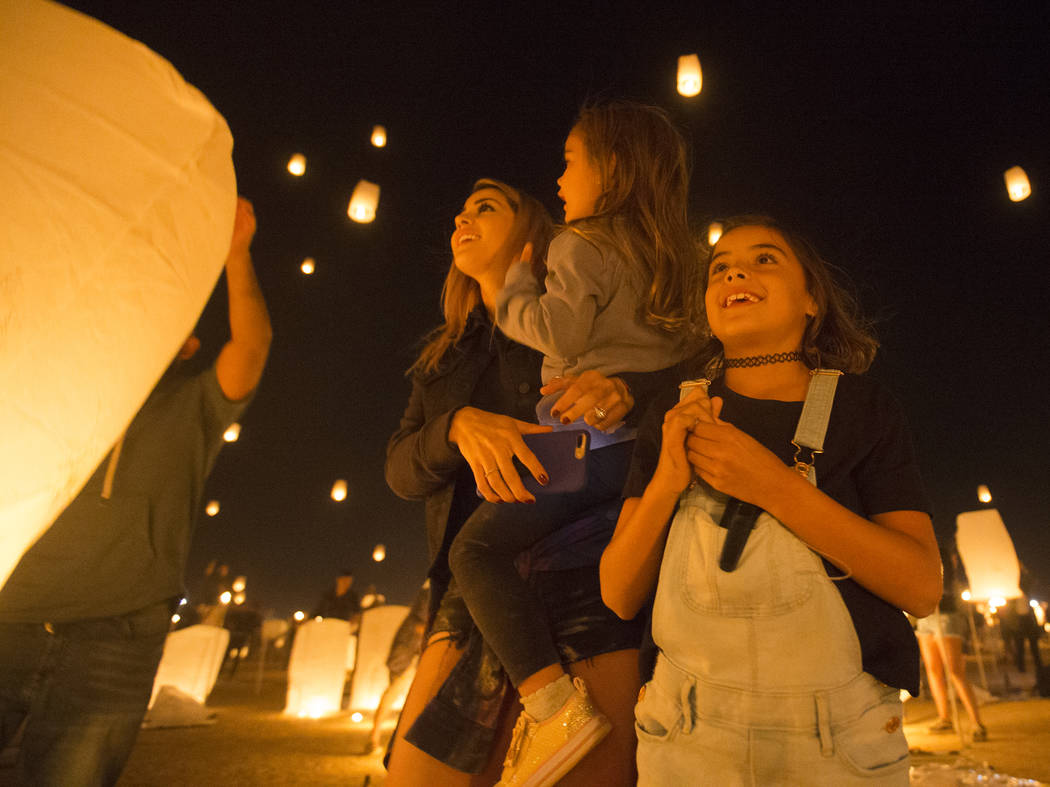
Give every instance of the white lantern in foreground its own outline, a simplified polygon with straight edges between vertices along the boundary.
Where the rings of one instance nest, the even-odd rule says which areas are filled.
[[[721,222],[714,221],[709,224],[708,229],[707,241],[709,246],[713,247],[719,240],[723,233],[723,226]]]
[[[678,58],[677,89],[680,94],[685,97],[693,97],[699,94],[702,88],[702,72],[700,62],[697,54],[682,55]]]
[[[980,502],[984,503],[988,503],[992,501],[992,496],[989,489],[986,485],[983,484],[978,486],[978,498]]]
[[[53,2],[6,0],[0,6],[0,152],[3,173],[0,203],[0,435],[0,586],[26,550],[76,495],[138,410],[191,331],[220,273],[230,245],[237,195],[231,155],[232,138],[223,117],[167,61],[145,47],[92,18]],[[120,374],[114,374],[113,351],[120,347]]]
[[[347,482],[342,479],[338,479],[334,484],[331,491],[331,498],[339,503],[347,498]]]
[[[1016,202],[1026,199],[1031,193],[1031,185],[1026,173],[1020,166],[1014,166],[1004,172],[1004,179],[1010,200]]]
[[[287,165],[287,169],[289,173],[297,177],[301,176],[305,173],[306,165],[306,159],[304,155],[296,152],[290,159]]]
[[[969,580],[971,599],[975,601],[994,600],[1001,602],[996,606],[1001,606],[1005,601],[1022,595],[1019,585],[1020,570],[1012,541],[998,511],[992,508],[961,513],[957,517],[956,543]]]
[[[211,500],[207,505],[205,510],[208,516],[214,517],[219,513],[220,509],[220,503],[216,500]]]
[[[223,437],[226,442],[236,442],[239,438],[241,427],[239,423],[233,423],[225,430]]]
[[[348,208],[348,215],[354,221],[360,223],[370,223],[375,219],[380,193],[380,185],[361,179],[355,187]]]
[[[387,135],[385,127],[381,125],[375,125],[372,131],[371,140],[372,144],[376,147],[381,148],[385,146],[387,142]]]
[[[287,689],[285,714],[302,718],[318,718],[339,713],[347,671],[347,655],[351,642],[350,625],[346,620],[326,618],[305,622],[298,628],[290,656],[287,674]]]
[[[307,257],[302,262],[300,268],[303,274],[310,275],[314,273],[315,269],[315,260],[311,257]]]
[[[386,555],[385,546],[382,544],[377,544],[374,549],[372,554],[374,562],[381,562],[385,559]]]

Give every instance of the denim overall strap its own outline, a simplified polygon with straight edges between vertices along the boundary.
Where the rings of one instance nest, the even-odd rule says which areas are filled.
[[[822,453],[838,380],[843,372],[835,370],[813,369],[811,376],[801,414],[792,443],[796,448],[794,469],[816,485],[816,479],[813,464],[816,454]],[[809,462],[804,461],[800,458],[804,448],[809,450]]]

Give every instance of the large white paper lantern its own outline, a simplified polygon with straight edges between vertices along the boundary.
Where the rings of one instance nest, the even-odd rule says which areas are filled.
[[[1019,585],[1020,569],[1012,540],[997,509],[992,508],[961,513],[957,517],[956,544],[969,581],[971,601],[986,601],[992,599],[1008,600],[1023,595]]]
[[[677,84],[677,90],[683,97],[693,97],[699,94],[702,88],[702,72],[700,62],[697,54],[689,54],[678,57]]]
[[[375,220],[380,193],[379,185],[366,180],[360,180],[354,188],[348,208],[348,215],[354,221],[360,223],[369,223]]]
[[[192,329],[222,269],[231,239],[236,200],[231,134],[225,122],[200,92],[183,81],[172,65],[141,44],[84,15],[47,0],[0,0],[0,403],[0,585],[26,550],[72,499],[135,414]]]
[[[382,693],[389,683],[389,671],[386,667],[386,662],[394,636],[409,612],[409,607],[401,605],[382,605],[368,608],[362,613],[358,638],[357,657],[354,665],[349,704],[349,709],[357,711],[375,711]],[[399,708],[404,702],[404,695],[395,698],[394,708]]]
[[[319,718],[337,713],[340,709],[347,668],[347,655],[350,643],[350,625],[348,621],[331,618],[320,618],[303,623],[298,628],[289,661],[287,694],[284,714],[307,718]]]

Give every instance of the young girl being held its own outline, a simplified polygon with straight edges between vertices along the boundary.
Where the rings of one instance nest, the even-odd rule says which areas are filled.
[[[901,609],[923,617],[935,607],[941,588],[939,554],[909,436],[894,398],[860,374],[869,367],[877,346],[855,314],[853,303],[806,241],[762,216],[729,220],[703,271],[702,291],[712,337],[699,358],[699,369],[714,379],[708,392],[700,385],[675,405],[675,391],[653,406],[641,427],[620,521],[601,561],[602,598],[620,617],[631,618],[655,594],[652,635],[658,650],[654,674],[637,706],[639,784],[851,784],[863,781],[905,785],[908,781],[908,747],[901,728],[900,688],[918,692],[918,659],[913,635]],[[735,566],[719,566],[728,531],[719,526],[729,497],[761,509]]]
[[[661,110],[620,101],[583,109],[565,144],[565,170],[559,181],[559,195],[565,203],[567,228],[552,241],[546,258],[547,274],[543,285],[533,275],[526,248],[523,262],[511,266],[495,309],[498,328],[509,338],[543,352],[542,378],[547,396],[537,408],[541,423],[587,429],[590,434],[586,486],[578,492],[532,495],[523,489],[515,472],[496,458],[476,478],[479,493],[486,499],[460,530],[449,551],[452,574],[475,622],[520,693],[524,707],[500,784],[552,784],[577,763],[609,730],[608,720],[591,704],[581,680],[571,682],[554,647],[540,606],[516,571],[514,559],[524,549],[598,505],[619,499],[630,461],[634,430],[617,426],[624,411],[613,404],[628,398],[622,390],[603,398],[581,398],[565,413],[550,411],[571,378],[599,372],[621,386],[624,373],[651,373],[674,365],[689,353],[690,308],[695,252],[687,230],[688,177],[684,141]],[[498,506],[499,501],[531,503],[526,506]],[[465,231],[457,240],[468,244],[473,238]]]

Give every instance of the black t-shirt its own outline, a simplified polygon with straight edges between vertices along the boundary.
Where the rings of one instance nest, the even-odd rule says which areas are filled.
[[[824,447],[814,462],[818,488],[843,506],[864,517],[899,510],[930,511],[910,436],[898,403],[887,391],[869,378],[844,374],[839,380]],[[883,682],[918,694],[918,648],[905,614],[850,579],[834,581],[851,616],[861,648],[863,669]],[[724,398],[721,418],[754,437],[787,464],[792,464],[795,449],[791,442],[802,410],[802,403],[752,399],[732,392],[720,378],[711,384],[710,395]],[[663,416],[677,401],[677,390],[669,390],[653,402],[641,423],[631,470],[624,491],[624,497],[641,497],[654,472],[659,456]],[[824,561],[830,577],[840,576],[841,571]]]

